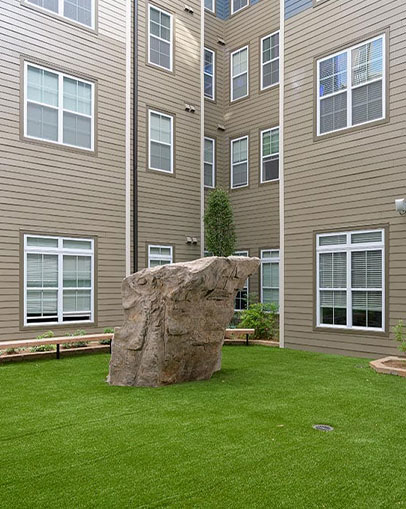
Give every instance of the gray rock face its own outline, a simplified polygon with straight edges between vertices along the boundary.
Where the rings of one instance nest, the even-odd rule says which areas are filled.
[[[260,263],[259,258],[233,257],[208,257],[185,263],[180,263],[143,270],[126,278],[123,282],[122,289],[125,318],[123,326],[115,331],[108,381],[111,385],[130,386],[157,386],[195,380],[207,380],[221,367],[221,351],[225,330],[234,314],[234,301],[237,291],[243,287],[247,277],[256,272]]]

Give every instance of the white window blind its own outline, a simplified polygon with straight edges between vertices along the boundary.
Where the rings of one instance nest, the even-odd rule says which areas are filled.
[[[172,30],[172,15],[161,9],[150,4],[149,7],[149,22],[148,26],[149,34],[149,63],[167,70],[172,71],[172,63],[173,55],[172,41],[173,37]]]
[[[148,245],[148,265],[150,269],[154,267],[173,263],[173,250],[172,246],[152,245]]]
[[[341,234],[317,235],[317,276],[318,298],[317,321],[319,326],[350,328],[358,328],[384,330],[384,230],[352,232]]]
[[[261,89],[263,90],[271,87],[279,83],[279,32],[276,32],[261,39]]]
[[[249,54],[248,45],[231,54],[231,102],[247,96],[249,92],[248,60]]]
[[[169,173],[173,173],[173,117],[157,111],[149,110],[149,168]]]
[[[209,49],[205,48],[204,53],[204,94],[206,98],[214,100],[215,96],[215,52]]]
[[[248,185],[248,135],[231,141],[231,188],[243,187]]]
[[[204,142],[204,186],[210,188],[215,187],[215,140],[211,138],[205,137]]]
[[[318,61],[317,70],[318,87],[317,94],[318,99],[317,106],[317,133],[320,135],[377,120],[384,118],[386,113],[385,96],[385,48],[386,42],[384,34],[380,36]]]
[[[279,308],[279,269],[280,255],[279,250],[261,250],[261,302],[265,304],[276,304]]]
[[[279,179],[279,127],[262,131],[261,132],[261,183]]]
[[[93,321],[94,281],[94,253],[93,240],[85,239],[73,239],[56,237],[34,236],[26,235],[24,239],[24,285],[25,289],[24,310],[24,321],[25,325],[79,322]]]
[[[95,0],[25,0],[29,4],[35,5],[43,9],[60,15],[79,24],[92,28],[94,28],[95,22]]]
[[[235,308],[234,306],[235,311],[242,311],[248,308],[249,300],[249,277],[245,282],[243,289],[238,291],[235,300]],[[232,256],[242,256],[246,257],[249,256],[248,251],[236,251]]]

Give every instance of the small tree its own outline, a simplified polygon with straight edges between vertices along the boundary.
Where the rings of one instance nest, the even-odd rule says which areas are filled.
[[[206,212],[204,218],[205,227],[206,249],[215,256],[229,256],[233,254],[235,250],[236,243],[235,226],[234,227],[233,213],[228,193],[221,189],[215,189],[209,194]]]
[[[405,353],[406,353],[406,328],[402,320],[400,320],[397,325],[393,328],[393,332],[395,336],[396,341],[400,342],[399,343],[398,348],[400,352]]]

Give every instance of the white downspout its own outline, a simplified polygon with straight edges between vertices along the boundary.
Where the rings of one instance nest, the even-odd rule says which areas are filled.
[[[204,227],[205,195],[204,190],[204,143],[205,121],[204,85],[204,41],[205,35],[204,31],[205,27],[205,19],[204,0],[201,0],[201,27],[200,32],[201,36],[200,55],[200,74],[201,92],[200,109],[201,119],[200,117],[201,124],[200,129],[201,127],[200,168],[201,177],[200,188],[200,227],[201,231],[200,238],[200,256],[203,257],[204,255],[205,238]]]
[[[280,348],[285,348],[285,339],[284,335],[285,329],[285,270],[284,262],[285,258],[284,227],[284,83],[285,79],[284,70],[284,62],[285,56],[284,52],[285,42],[285,0],[280,0],[280,73],[279,96],[279,116],[280,138],[279,156],[280,174],[279,186],[280,194],[279,204],[280,214],[280,312],[279,316],[280,322]]]
[[[132,35],[131,31],[132,25],[132,3],[127,0],[126,5],[126,91],[125,136],[125,272],[126,276],[131,275],[131,59]]]

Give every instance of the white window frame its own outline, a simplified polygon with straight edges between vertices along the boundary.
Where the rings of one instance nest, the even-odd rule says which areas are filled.
[[[76,149],[90,152],[94,152],[95,138],[95,84],[87,80],[46,67],[26,61],[24,63],[24,138],[38,140],[47,143],[71,147]],[[53,106],[36,101],[28,100],[28,67],[32,67],[52,73],[58,76],[58,106]],[[29,135],[27,134],[28,106],[28,102],[34,104],[40,105],[58,111],[58,140],[55,141]],[[65,109],[63,105],[63,80],[65,77],[91,86],[92,94],[92,108],[91,115],[88,115]],[[69,144],[63,142],[63,113],[65,112],[91,119],[91,146],[90,148]]]
[[[234,10],[234,0],[230,0],[231,2],[231,15],[232,15],[239,12],[248,7],[249,7],[250,3],[250,0],[246,0],[246,4],[238,9]]]
[[[64,15],[64,0],[58,0],[58,11],[56,12],[52,10],[38,5],[29,0],[25,0],[25,4],[29,7],[37,9],[45,13],[49,13],[52,15],[60,17],[67,21],[75,24],[81,27],[85,27],[85,28],[95,30],[95,21],[96,13],[95,4],[95,0],[91,0],[91,7],[92,11],[91,20],[91,25],[87,25],[76,20],[70,18]]]
[[[168,265],[173,263],[173,246],[167,245],[148,244],[148,268],[151,268],[151,262],[152,260],[163,261],[168,261]],[[168,249],[170,249],[170,256],[166,256],[158,255],[151,254],[151,248]]]
[[[63,237],[47,235],[24,234],[24,326],[29,327],[35,327],[49,325],[57,326],[62,325],[66,326],[83,323],[94,323],[95,277],[95,265],[94,238]],[[48,290],[57,291],[58,315],[58,321],[28,323],[27,318],[27,294],[28,290],[36,291],[41,291],[44,289],[27,288],[27,271],[28,267],[27,254],[37,254],[54,255],[58,256],[58,286],[55,288],[48,288]],[[67,321],[63,321],[63,259],[66,255],[91,257],[91,286],[90,291],[91,307],[89,320]],[[35,238],[52,239],[58,241],[58,247],[46,247],[28,246],[27,243],[28,238]],[[65,240],[91,242],[91,249],[71,249],[62,247]],[[82,288],[87,290],[89,288]]]
[[[172,115],[166,114],[157,110],[149,109],[148,116],[148,165],[149,169],[167,174],[174,174],[174,152],[173,148],[174,142],[174,118]],[[152,140],[151,135],[151,115],[154,114],[159,115],[170,119],[171,125],[171,135],[170,150],[171,148],[170,157],[171,167],[170,171],[165,170],[158,168],[154,168],[151,163],[151,145],[152,141],[156,141],[157,140]],[[157,142],[166,145],[170,145],[166,143],[161,141]]]
[[[236,312],[240,312],[245,310],[243,309],[237,309],[235,306],[236,301],[238,293],[242,291],[246,290],[247,294],[246,310],[247,308],[248,310],[249,302],[249,277],[248,277],[243,288],[240,290],[238,290],[236,297],[234,301],[234,311]],[[241,256],[248,257],[250,253],[246,250],[238,250],[233,253],[233,256]]]
[[[231,189],[238,189],[246,187],[248,187],[249,183],[249,148],[250,150],[249,143],[249,137],[250,136],[246,135],[241,137],[233,139],[229,142],[231,143],[230,147],[231,177]],[[247,168],[247,182],[246,184],[234,186],[234,179],[233,172],[234,166],[242,163],[246,161],[240,161],[238,163],[234,163],[233,160],[233,144],[236,142],[243,140],[244,139],[248,140],[247,141],[247,160],[246,158]]]
[[[386,246],[385,229],[376,229],[345,231],[341,231],[330,233],[322,233],[316,235],[316,290],[317,294],[316,303],[316,327],[346,330],[367,331],[376,331],[380,332],[385,331],[386,323],[385,325],[386,311],[385,303],[386,293],[386,277],[385,268]],[[322,324],[320,320],[320,292],[323,291],[320,287],[320,276],[319,272],[320,266],[320,254],[327,253],[337,253],[344,252],[347,254],[346,266],[347,264],[347,280],[345,288],[329,288],[323,290],[346,292],[346,305],[347,325]],[[351,267],[352,269],[351,253],[359,251],[363,252],[368,251],[376,251],[381,249],[382,255],[382,288],[352,288]],[[382,328],[352,326],[352,295],[353,291],[377,291],[382,292]],[[382,242],[351,243],[351,235],[356,234],[374,233],[377,232],[382,232]],[[319,241],[320,237],[337,236],[346,235],[347,239],[345,244],[319,246]]]
[[[263,46],[264,40],[270,38],[272,39],[272,35],[273,36],[277,34],[281,35],[280,34],[279,30],[261,38],[261,43],[260,47],[261,49],[261,57],[260,82],[261,90],[267,90],[274,87],[279,85],[280,79],[280,75],[278,80],[276,83],[269,85],[265,87],[263,85],[263,71],[264,65],[265,65],[271,62],[278,60],[278,64],[279,72],[280,73],[280,56],[277,57],[269,60],[265,62],[263,60]]]
[[[148,3],[148,64],[157,68],[162,69],[166,71],[173,72],[173,30],[174,32],[173,23],[173,15],[169,12],[153,4]],[[155,35],[151,34],[150,30],[151,10],[152,8],[159,11],[164,14],[170,17],[170,40],[162,39]],[[170,66],[168,70],[168,68],[155,63],[151,61],[150,55],[151,51],[151,45],[150,43],[151,37],[157,38],[157,39],[170,44]]]
[[[386,66],[386,33],[380,35],[367,40],[334,53],[326,57],[317,60],[317,123],[317,136],[324,136],[329,134],[343,131],[380,121],[386,118],[386,111],[387,107],[386,100],[386,81],[387,75]],[[382,77],[354,86],[352,84],[352,63],[351,56],[353,50],[382,38]],[[376,119],[371,120],[353,125],[352,120],[352,92],[353,90],[378,81],[382,81],[382,116]],[[345,89],[327,94],[321,97],[320,94],[320,67],[321,63],[344,53],[346,53],[347,63],[347,87]],[[320,132],[321,122],[320,123],[321,100],[338,95],[345,92],[347,93],[347,125],[342,128],[336,129],[323,133]]]
[[[216,0],[211,0],[211,2],[212,8],[206,7],[206,6],[204,7],[207,11],[212,13],[215,14],[216,12]]]
[[[241,100],[249,96],[249,89],[250,85],[249,80],[249,71],[250,67],[249,60],[249,44],[234,51],[230,54],[230,102],[236,102]],[[245,72],[238,74],[234,76],[233,73],[233,56],[238,53],[239,53],[245,50],[247,51],[247,69]],[[234,99],[234,92],[233,79],[243,75],[247,73],[247,92],[244,96]]]
[[[279,269],[280,271],[280,249],[261,249],[260,254],[260,263],[261,261],[260,270],[260,293],[261,303],[264,304],[264,295],[263,274],[263,265],[270,263],[278,264]],[[265,287],[266,289],[277,290],[279,291],[278,310],[278,315],[280,308],[280,283],[278,287]],[[278,253],[278,257],[274,257],[264,258],[263,255],[264,252]]]
[[[207,96],[209,95],[204,94],[205,99],[215,101],[216,93],[216,55],[215,51],[212,50],[206,47],[204,49],[205,53],[206,51],[212,54],[213,62],[213,74],[210,74],[204,71],[204,76],[209,76],[212,80],[212,96]]]
[[[272,182],[276,182],[280,180],[280,168],[278,174],[279,175],[277,179],[273,179],[265,180],[264,177],[263,164],[264,166],[264,159],[268,157],[274,156],[278,156],[278,161],[280,152],[278,149],[278,152],[274,154],[270,154],[269,156],[264,156],[263,153],[263,137],[264,133],[268,133],[268,132],[272,133],[272,131],[279,131],[279,126],[277,126],[272,128],[261,130],[260,135],[260,155],[261,159],[260,174],[260,182],[263,183]]]
[[[216,178],[215,180],[216,174],[216,140],[213,138],[205,136],[204,139],[205,141],[208,140],[212,142],[212,155],[213,161],[212,163],[204,160],[204,164],[211,164],[212,166],[212,179],[213,185],[208,187],[205,183],[204,186],[206,188],[214,189],[216,185]]]

